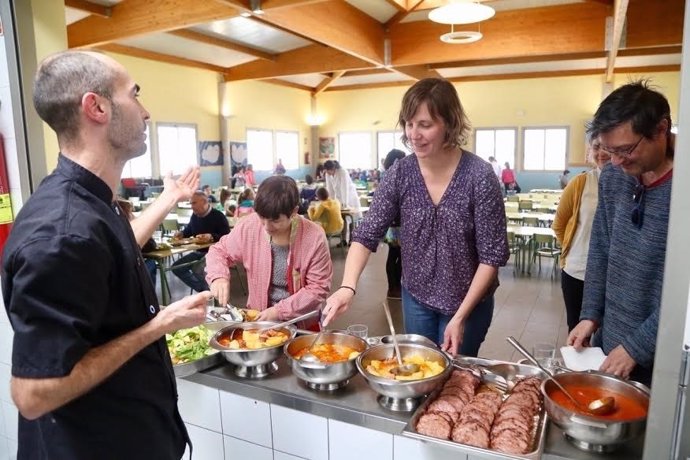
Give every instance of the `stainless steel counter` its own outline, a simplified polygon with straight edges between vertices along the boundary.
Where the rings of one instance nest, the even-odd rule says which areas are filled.
[[[257,380],[242,379],[234,375],[231,363],[225,363],[198,374],[186,377],[187,380],[243,396],[347,423],[365,427],[392,434],[400,434],[410,418],[412,413],[398,413],[389,411],[380,406],[377,401],[377,395],[368,385],[362,375],[356,375],[344,388],[331,392],[313,391],[293,375],[285,358],[281,357],[278,362],[279,370],[265,379]],[[590,459],[633,460],[642,458],[643,441],[642,437],[625,445],[617,452],[610,454],[591,454],[577,449],[565,439],[561,430],[549,422],[543,459],[548,460]]]

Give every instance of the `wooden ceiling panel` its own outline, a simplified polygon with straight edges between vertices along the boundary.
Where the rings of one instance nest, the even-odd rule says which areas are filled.
[[[668,45],[677,45],[682,44],[684,10],[685,4],[684,0],[657,0],[653,1],[643,0],[630,0],[628,7],[627,14],[626,47],[629,48]]]
[[[162,32],[191,26],[197,24],[235,16],[239,14],[236,8],[213,1],[183,0],[148,0],[144,1],[125,1],[112,7],[111,17],[107,18],[95,16],[90,16],[67,27],[68,43],[70,48],[75,48],[95,46],[135,36],[158,32]]]
[[[228,69],[225,81],[274,78],[281,76],[294,75],[310,73],[321,73],[354,69],[363,69],[372,67],[372,64],[332,48],[320,45],[312,45],[278,55],[274,61],[255,61]]]

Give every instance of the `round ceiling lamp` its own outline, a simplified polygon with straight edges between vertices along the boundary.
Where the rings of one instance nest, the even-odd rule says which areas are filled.
[[[445,43],[452,44],[463,44],[472,43],[480,40],[483,36],[481,32],[473,31],[456,31],[444,34],[440,36],[440,40]]]
[[[495,15],[495,10],[491,7],[474,1],[462,0],[431,10],[428,15],[429,20],[443,24],[469,24],[479,22],[490,18]]]

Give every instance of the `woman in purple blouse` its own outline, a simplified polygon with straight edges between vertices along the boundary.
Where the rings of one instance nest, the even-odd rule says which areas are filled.
[[[493,294],[498,285],[498,267],[505,265],[509,257],[504,206],[500,186],[490,164],[460,147],[466,140],[469,124],[453,85],[444,79],[424,79],[412,86],[404,96],[398,122],[404,128],[403,143],[415,153],[398,161],[388,170],[375,194],[368,214],[353,234],[353,243],[348,252],[342,285],[328,300],[325,309],[325,324],[347,309],[355,294],[356,284],[369,257],[396,216],[400,216],[400,239],[403,267],[402,297],[405,329],[407,333],[421,334],[441,345],[444,350],[469,356],[477,355],[492,319],[494,303]]]

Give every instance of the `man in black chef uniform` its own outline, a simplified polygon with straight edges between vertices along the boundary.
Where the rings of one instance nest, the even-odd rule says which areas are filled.
[[[20,413],[18,459],[91,459],[180,459],[189,440],[177,407],[176,384],[164,337],[165,333],[202,323],[210,292],[192,295],[160,309],[139,248],[178,201],[187,200],[198,186],[199,169],[191,169],[176,180],[167,176],[163,193],[141,216],[130,223],[116,201],[116,192],[125,162],[145,153],[145,122],[150,116],[138,100],[139,87],[120,64],[103,54],[81,51],[68,51],[48,57],[40,64],[34,84],[34,105],[39,115],[56,132],[61,151],[56,168],[39,186],[19,214],[4,250],[2,269],[2,286],[5,304],[14,331],[11,395]]]

